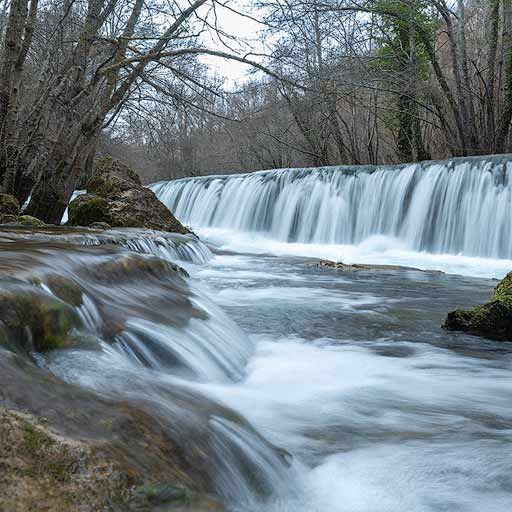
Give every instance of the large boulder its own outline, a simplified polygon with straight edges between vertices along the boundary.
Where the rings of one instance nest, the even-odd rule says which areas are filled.
[[[110,205],[110,201],[102,197],[92,194],[87,194],[79,196],[69,204],[68,212],[69,224],[76,226],[90,226],[99,223],[104,223],[111,224]]]
[[[20,212],[20,206],[18,200],[14,196],[0,193],[0,224],[15,222]]]
[[[36,227],[43,227],[47,226],[44,222],[39,219],[29,215],[22,215],[17,218],[16,223],[21,226],[38,228]]]
[[[104,158],[97,162],[95,173],[86,184],[87,194],[80,196],[69,205],[69,224],[77,226],[88,226],[104,223],[114,227],[136,227],[185,234],[189,232],[174,216],[152,191],[142,186],[139,176],[130,168],[119,162],[110,158]]]
[[[503,341],[512,341],[512,271],[505,276],[505,278],[496,286],[489,302],[481,306],[478,306],[470,310],[456,310],[449,313],[442,327],[448,330],[461,331],[491,339]]]
[[[94,175],[88,181],[86,185],[88,193],[95,194],[102,197],[116,197],[117,194],[136,187],[142,187],[141,180],[137,173],[124,164],[109,157],[96,160],[96,165]]]

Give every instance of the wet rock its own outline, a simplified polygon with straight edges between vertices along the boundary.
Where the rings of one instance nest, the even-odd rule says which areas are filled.
[[[212,497],[190,492],[188,488],[174,486],[166,483],[157,484],[144,486],[137,490],[140,496],[148,500],[154,507],[156,511],[161,510],[162,512],[171,510],[174,512],[220,512],[224,510],[220,503]]]
[[[104,222],[93,222],[89,227],[94,229],[101,230],[107,230],[111,229],[111,227],[108,223]]]
[[[110,213],[110,207],[108,199],[91,194],[86,194],[78,197],[70,203],[68,211],[69,220],[68,223],[75,226],[90,226],[93,224],[101,223],[110,224],[112,220]]]
[[[443,328],[454,331],[461,331],[480,336],[501,341],[512,341],[512,271],[496,286],[489,302],[483,305],[474,308],[470,310],[456,310],[449,313],[443,325]]]
[[[326,260],[321,260],[315,265],[322,268],[328,268],[340,271],[348,272],[369,271],[410,271],[425,272],[437,274],[442,274],[445,272],[434,270],[423,270],[418,268],[398,265],[374,264],[346,264],[342,262],[337,262]]]
[[[81,287],[70,279],[63,276],[55,275],[49,275],[45,281],[47,286],[51,289],[52,293],[65,302],[75,307],[80,307],[83,303],[83,295]]]
[[[47,225],[42,221],[32,216],[28,215],[22,215],[17,218],[15,222],[18,224],[22,226],[31,227],[44,227]]]
[[[58,299],[45,294],[32,291],[14,290],[1,290],[0,295],[0,319],[4,332],[3,347],[17,352],[29,354],[34,351],[39,352],[47,352],[54,349],[67,347],[72,345],[71,331],[80,323],[75,311],[67,304]]]
[[[34,217],[27,215],[20,215],[21,209],[18,200],[13,196],[6,194],[0,194],[0,224],[6,224],[23,226],[28,227],[41,227],[46,225],[44,222]]]
[[[205,474],[206,460],[196,467],[188,460],[184,450],[172,437],[172,430],[153,415],[138,406],[124,402],[116,402],[62,381],[15,354],[0,351],[0,511],[25,512],[29,510],[49,510],[73,512],[108,510],[147,512],[151,511],[218,512],[225,510],[205,493],[210,486],[209,477]],[[167,489],[182,489],[188,500],[155,501],[149,498],[155,496],[172,497],[172,493],[139,493],[139,488],[160,489],[162,481]]]
[[[14,196],[6,194],[0,194],[0,217],[8,215],[18,216],[20,212],[20,206],[18,200]]]
[[[95,172],[86,185],[87,193],[74,200],[69,206],[69,224],[77,226],[88,226],[99,223],[105,223],[112,227],[130,227],[143,228],[185,234],[189,232],[159,200],[152,191],[142,186],[140,179],[134,171],[117,161],[109,158],[98,161]]]

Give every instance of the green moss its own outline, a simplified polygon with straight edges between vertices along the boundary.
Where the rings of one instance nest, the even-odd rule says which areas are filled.
[[[0,215],[11,215],[18,216],[20,212],[20,206],[18,200],[14,196],[0,193]]]
[[[22,215],[17,218],[17,223],[21,224],[21,225],[29,227],[43,227],[47,225],[42,221],[41,220],[36,218],[29,215]]]
[[[443,325],[445,329],[463,331],[498,340],[508,340],[512,341],[512,271],[496,286],[488,303],[474,308],[470,310],[457,310],[449,313]]]
[[[501,304],[512,311],[512,271],[505,276],[505,277],[495,288],[493,294],[491,298],[491,302],[495,302]]]
[[[77,314],[72,307],[58,299],[43,294],[22,292],[16,293],[8,292],[0,295],[0,319],[5,327],[5,340],[1,343],[12,351],[29,353],[33,350],[40,352],[46,352],[58,348],[63,348],[71,344],[71,331],[81,324]],[[27,337],[27,329],[32,335]]]
[[[109,208],[109,203],[107,199],[94,195],[86,195],[79,197],[70,203],[68,213],[69,211],[69,224],[76,226],[88,226],[94,223],[103,222],[109,224],[112,222]]]
[[[112,157],[108,156],[106,157],[98,158],[95,163],[96,168],[96,172],[102,172],[109,171],[112,167],[114,161]]]
[[[83,304],[83,296],[81,288],[72,280],[58,275],[51,275],[46,279],[46,283],[54,294],[63,301],[73,306],[78,307]]]
[[[73,466],[73,460],[67,448],[60,445],[46,433],[38,429],[29,423],[23,423],[23,439],[19,450],[20,454],[28,458],[32,462],[24,472],[29,476],[37,478],[50,478],[59,482],[69,482]]]

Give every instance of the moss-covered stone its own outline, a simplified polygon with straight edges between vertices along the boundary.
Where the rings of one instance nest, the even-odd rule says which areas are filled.
[[[0,321],[3,326],[3,342],[4,347],[17,352],[29,353],[33,351],[44,352],[60,348],[64,348],[71,345],[71,331],[80,324],[77,314],[72,307],[60,300],[44,294],[20,291],[2,291],[0,295]]]
[[[21,215],[16,219],[16,223],[17,223],[23,226],[32,227],[43,227],[47,225],[42,221],[41,220],[29,215]]]
[[[54,294],[63,301],[75,307],[80,307],[83,303],[83,296],[81,288],[76,283],[70,279],[59,275],[51,275],[46,278],[46,283]]]
[[[86,188],[88,192],[103,197],[110,197],[132,188],[142,186],[140,178],[136,172],[120,162],[109,157],[97,159],[94,174],[87,183]]]
[[[481,306],[478,306],[470,310],[456,310],[449,313],[442,327],[449,330],[462,331],[496,340],[507,341],[512,341],[512,271],[496,286],[489,302]]]
[[[5,215],[11,215],[18,216],[20,212],[20,205],[18,201],[14,196],[0,193],[0,216]]]
[[[69,224],[75,226],[94,226],[98,227],[98,223],[106,224],[112,227],[130,227],[151,229],[186,234],[190,231],[180,223],[163,203],[161,203],[152,191],[142,186],[139,176],[132,169],[117,161],[110,158],[105,158],[97,161],[95,174],[90,178],[86,186],[88,194],[80,196],[69,205]]]
[[[92,224],[100,222],[110,224],[111,222],[110,208],[109,201],[106,199],[93,194],[86,194],[78,197],[70,203],[68,211],[69,224],[75,226],[89,226]]]
[[[94,229],[101,230],[107,230],[111,229],[111,227],[108,223],[104,222],[95,222],[91,224],[90,225],[89,227]]]

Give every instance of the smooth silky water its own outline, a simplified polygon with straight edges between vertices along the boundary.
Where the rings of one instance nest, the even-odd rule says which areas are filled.
[[[440,326],[448,310],[484,303],[499,278],[512,268],[509,237],[510,188],[508,159],[451,162],[442,174],[442,164],[361,171],[336,170],[282,171],[235,177],[193,179],[152,186],[164,201],[200,234],[209,247],[194,238],[131,231],[70,233],[58,239],[22,231],[0,235],[0,244],[17,277],[5,285],[36,287],[34,293],[53,294],[47,276],[56,273],[72,280],[82,290],[83,300],[76,310],[82,321],[80,345],[39,359],[40,364],[63,378],[114,398],[142,403],[172,430],[174,437],[209,454],[211,479],[232,512],[509,512],[512,501],[512,345],[443,331]],[[400,264],[446,271],[392,270],[341,272],[316,266],[319,257],[350,261]],[[372,197],[375,209],[361,207],[359,215],[345,211],[353,230],[346,235],[335,213],[348,197],[355,203]],[[474,189],[486,190],[485,204],[495,202],[494,215],[450,206],[449,201],[474,202]],[[416,188],[429,172],[443,190],[420,202]],[[181,264],[191,275],[167,274],[154,256]],[[253,191],[259,179],[274,192],[267,195]],[[363,181],[348,196],[343,183],[348,180]],[[386,190],[409,190],[404,196],[388,196]],[[233,208],[233,222],[220,207]],[[460,235],[455,242],[450,232],[451,225]],[[318,205],[326,199],[330,215]],[[381,173],[378,186],[368,183]],[[435,211],[439,222],[429,228]]]
[[[152,187],[167,205],[217,247],[216,256],[205,266],[187,266],[196,285],[208,295],[250,336],[256,346],[243,379],[235,383],[188,383],[190,387],[240,412],[265,438],[293,454],[289,489],[255,508],[240,506],[240,510],[292,512],[510,511],[512,504],[512,345],[445,331],[440,327],[447,312],[457,307],[469,307],[486,302],[497,279],[512,269],[510,161],[506,157],[406,166],[399,169],[274,171],[238,176],[199,178],[157,184]],[[313,258],[321,257],[348,262],[401,264],[438,271],[401,270],[342,272],[317,267]]]

